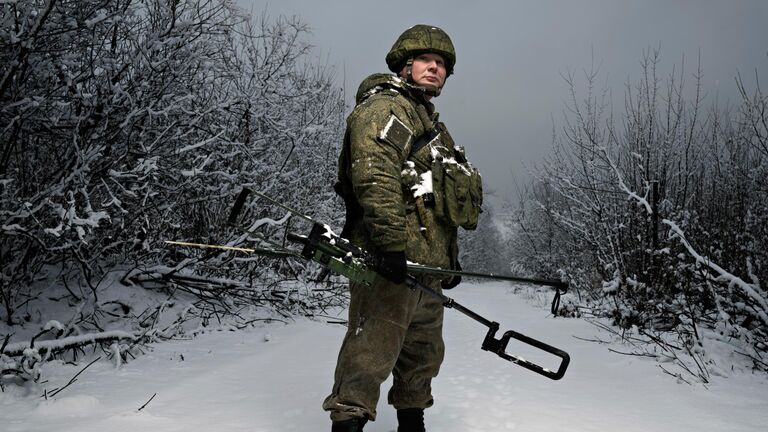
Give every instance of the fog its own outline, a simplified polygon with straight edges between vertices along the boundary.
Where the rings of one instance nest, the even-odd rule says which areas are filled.
[[[339,85],[344,86],[351,109],[357,85],[370,73],[387,71],[384,57],[399,34],[413,24],[424,23],[442,27],[451,37],[457,49],[456,74],[449,78],[443,94],[434,102],[457,143],[466,147],[469,157],[482,171],[487,189],[496,191],[498,196],[514,195],[515,183],[526,183],[551,148],[553,130],[560,130],[569,94],[563,75],[574,74],[583,97],[585,70],[598,69],[599,86],[611,89],[610,99],[617,108],[623,107],[625,84],[639,78],[642,53],[660,49],[659,76],[664,77],[682,68],[689,84],[700,65],[706,104],[734,105],[739,99],[734,77],[740,72],[749,86],[754,86],[758,75],[764,83],[768,74],[768,2],[761,0],[728,1],[614,0],[485,1],[473,3],[452,0],[411,2],[403,1],[376,2],[345,0],[324,1],[284,0],[277,2],[238,0],[243,7],[257,15],[265,13],[273,19],[281,15],[299,17],[313,29],[308,39],[315,47],[314,56],[321,62],[335,66]]]

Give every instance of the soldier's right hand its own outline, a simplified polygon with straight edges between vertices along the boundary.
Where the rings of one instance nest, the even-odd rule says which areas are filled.
[[[407,275],[407,264],[405,252],[401,251],[395,251],[393,252],[383,252],[379,253],[376,267],[377,273],[386,279],[396,284],[401,284],[405,282]]]

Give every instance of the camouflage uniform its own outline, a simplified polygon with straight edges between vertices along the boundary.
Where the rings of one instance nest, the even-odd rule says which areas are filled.
[[[358,215],[349,220],[345,234],[352,242],[372,251],[405,251],[409,261],[451,269],[457,254],[457,228],[438,219],[423,199],[414,197],[413,186],[432,163],[435,151],[453,155],[454,143],[442,124],[438,124],[439,135],[414,154],[409,156],[414,140],[433,128],[438,116],[419,88],[411,86],[394,75],[376,74],[364,80],[357,94],[357,106],[348,118],[344,147],[339,166],[340,183],[350,189],[360,207]],[[392,373],[395,380],[387,401],[396,408],[425,408],[432,405],[431,379],[436,376],[444,356],[442,333],[443,306],[433,297],[381,279],[372,287],[352,283],[348,330],[338,358],[333,391],[323,405],[335,421],[364,416],[375,420],[380,384]],[[440,292],[440,280],[423,277],[422,282]]]
[[[446,214],[455,214],[456,206],[435,205],[430,196],[414,192],[428,171],[446,173],[444,185],[450,184],[448,178],[463,178],[449,174],[459,159],[466,161],[462,150],[456,146],[428,99],[441,93],[439,88],[417,87],[393,74],[374,74],[365,79],[358,89],[355,108],[348,118],[343,148],[339,161],[339,182],[336,189],[345,199],[347,207],[347,223],[342,236],[376,254],[404,253],[409,261],[442,268],[455,268],[457,264],[457,225],[473,230],[476,223],[476,212],[469,223],[456,222],[462,218],[446,218]],[[399,410],[422,409],[432,405],[431,380],[437,375],[444,356],[444,345],[442,337],[443,305],[433,297],[379,277],[372,287],[354,283],[350,285],[351,297],[348,328],[338,358],[333,389],[323,404],[324,409],[330,411],[334,425],[356,421],[360,428],[343,429],[359,431],[364,423],[352,419],[375,419],[381,383],[392,373],[394,381],[388,396],[389,403]],[[448,77],[453,71],[455,52],[449,37],[439,28],[419,24],[405,31],[387,55],[387,64],[392,72],[398,73],[405,67],[408,71],[416,55],[427,52],[442,55]],[[447,203],[458,203],[463,210],[469,201],[473,212],[479,210],[483,195],[478,173],[468,163],[458,168],[472,172],[472,199],[468,200],[469,193],[452,193],[465,187],[451,187],[443,200]],[[423,275],[419,282],[441,292],[441,280]],[[452,169],[441,170],[443,160],[452,161]],[[441,182],[442,174],[431,178]],[[450,207],[450,211],[435,210]]]

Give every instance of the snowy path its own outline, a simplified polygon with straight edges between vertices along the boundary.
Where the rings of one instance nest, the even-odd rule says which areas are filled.
[[[768,421],[768,380],[763,376],[742,375],[717,380],[707,387],[678,384],[649,360],[609,353],[606,346],[583,341],[573,337],[594,338],[598,328],[580,320],[548,318],[545,302],[535,308],[529,301],[508,293],[505,285],[485,284],[463,287],[450,293],[456,300],[483,315],[500,322],[502,330],[513,329],[566,350],[573,359],[564,379],[555,382],[506,362],[478,348],[485,333],[484,327],[454,311],[447,311],[445,329],[447,358],[434,385],[435,407],[427,411],[428,430],[445,432],[492,431],[596,431],[763,432]],[[155,432],[330,431],[329,420],[319,406],[331,387],[336,354],[345,328],[302,320],[288,326],[274,325],[243,332],[227,332],[203,335],[194,340],[160,344],[154,351],[117,369],[105,361],[93,365],[69,388],[50,401],[41,400],[42,389],[60,387],[80,369],[63,365],[44,371],[49,381],[25,395],[10,385],[0,396],[0,430],[7,432],[54,430],[58,432],[132,432],[146,430]],[[382,400],[377,421],[366,425],[366,432],[387,432],[395,430],[395,414]],[[157,396],[141,411],[136,411],[156,392]],[[381,387],[384,395],[389,383]]]

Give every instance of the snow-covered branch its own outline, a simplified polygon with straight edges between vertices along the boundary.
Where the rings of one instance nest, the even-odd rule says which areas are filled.
[[[697,263],[705,266],[716,273],[718,282],[726,282],[729,287],[735,286],[745,293],[746,296],[754,301],[759,307],[756,311],[758,317],[762,320],[764,324],[768,325],[768,302],[757,290],[759,286],[747,283],[739,277],[732,274],[707,258],[699,254],[691,245],[686,238],[683,232],[675,222],[663,218],[662,222],[666,225],[670,227],[670,237],[677,238]]]
[[[97,343],[104,344],[124,339],[133,340],[137,340],[136,336],[128,332],[114,330],[73,336],[52,340],[38,341],[34,343],[28,342],[19,342],[8,344],[2,354],[9,356],[17,356],[22,354],[29,349],[39,353],[53,353]]]

